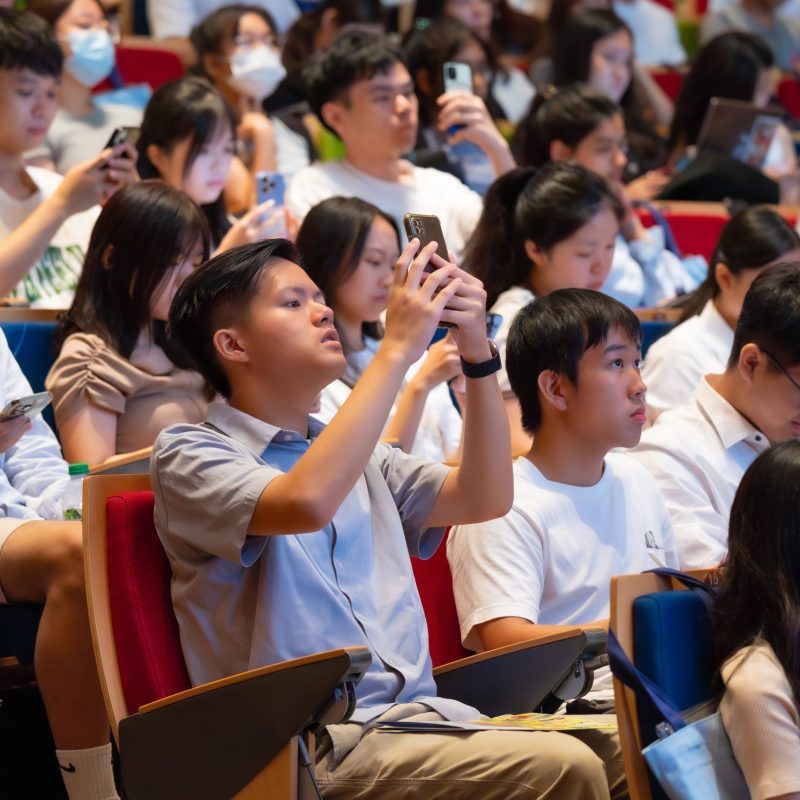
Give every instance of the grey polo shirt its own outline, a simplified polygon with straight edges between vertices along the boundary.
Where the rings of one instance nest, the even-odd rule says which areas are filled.
[[[478,712],[457,702],[435,697],[425,620],[408,554],[430,557],[441,542],[443,529],[423,529],[449,468],[422,460],[379,443],[363,474],[327,527],[309,534],[256,537],[246,533],[259,496],[273,478],[288,471],[306,451],[323,426],[309,417],[309,440],[294,431],[281,430],[219,402],[210,406],[206,424],[177,424],[162,431],[154,447],[151,464],[156,527],[173,569],[172,598],[179,625],[183,652],[194,685],[259,666],[342,646],[365,645],[372,651],[373,663],[358,688],[358,706],[352,720],[367,722],[396,703],[423,702],[447,718],[474,718]]]

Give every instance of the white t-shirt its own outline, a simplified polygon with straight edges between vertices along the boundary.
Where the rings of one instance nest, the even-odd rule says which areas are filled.
[[[100,211],[99,205],[68,218],[56,232],[46,250],[35,264],[31,265],[27,276],[14,290],[13,295],[27,299],[33,305],[40,307],[66,308],[70,305],[75,287],[82,268],[92,229]],[[39,205],[52,195],[62,180],[61,176],[50,170],[34,167],[25,167],[28,174],[39,190],[25,200],[16,200],[0,188],[0,242],[26,220]]]
[[[640,443],[628,452],[653,475],[663,495],[674,527],[681,569],[702,569],[718,565],[727,552],[729,514],[735,493],[746,470],[758,455],[770,447],[768,439],[708,384],[704,377],[700,382],[691,400],[685,404],[662,414],[651,428],[644,431]]]
[[[230,4],[225,0],[147,0],[146,7],[148,22],[152,36],[157,39],[172,37],[188,37],[191,29],[218,8]],[[271,15],[280,33],[285,33],[301,13],[294,0],[249,0],[248,4],[263,8]]]
[[[505,72],[497,72],[492,85],[492,96],[504,113],[506,119],[516,125],[526,114],[536,94],[536,90],[532,83],[525,73],[515,67],[511,67]]]
[[[443,461],[454,460],[457,456],[460,444],[462,431],[462,420],[452,401],[446,383],[441,383],[430,391],[426,400],[415,438],[410,453],[434,461]],[[322,391],[320,398],[320,411],[311,415],[327,424],[346,401],[352,389],[344,380],[335,380]],[[348,354],[348,361],[358,374],[364,371],[374,357],[380,344],[379,340],[365,337],[366,347],[360,351]],[[420,367],[425,356],[410,367],[404,382],[403,386]],[[395,413],[393,408],[389,418]]]
[[[648,419],[652,424],[661,413],[689,402],[704,374],[723,372],[732,349],[734,332],[718,312],[713,301],[708,301],[700,314],[689,318],[652,344],[646,355],[642,372],[642,376],[647,388],[646,398]]]
[[[609,581],[613,575],[641,572],[659,565],[677,565],[673,533],[665,505],[652,477],[626,454],[608,454],[601,479],[594,486],[580,487],[549,481],[526,457],[514,462],[514,506],[505,517],[484,523],[454,526],[447,541],[447,554],[451,569],[462,640],[469,649],[482,650],[475,626],[500,617],[519,617],[538,624],[578,626],[610,617]],[[608,669],[597,672],[592,696],[608,695],[611,685]]]
[[[622,0],[614,0],[613,10],[629,27],[633,35],[637,60],[647,66],[676,66],[687,62],[687,55],[681,43],[674,14],[661,4],[650,0],[633,0],[629,2]]]
[[[498,383],[502,392],[512,392],[506,368],[506,349],[510,327],[516,315],[522,308],[535,299],[534,294],[527,288],[516,286],[508,289],[500,294],[489,311],[501,317],[500,324],[494,339],[501,357],[501,368],[497,375]]]
[[[446,244],[459,258],[467,239],[477,224],[482,210],[482,199],[454,176],[432,168],[421,168],[404,161],[403,166],[408,178],[407,182],[385,181],[371,176],[357,169],[346,161],[317,162],[298,172],[289,182],[286,193],[286,207],[298,222],[302,222],[309,209],[323,200],[333,196],[358,197],[374,205],[394,218],[402,241],[407,240],[401,221],[405,213],[436,214],[440,220]]]

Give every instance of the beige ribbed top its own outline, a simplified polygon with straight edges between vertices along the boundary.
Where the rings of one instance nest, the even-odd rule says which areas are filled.
[[[764,800],[793,792],[800,792],[800,716],[784,671],[770,645],[760,638],[754,645],[740,650],[722,666],[722,674],[726,689],[720,705],[720,712],[736,758],[744,774],[753,800]]]

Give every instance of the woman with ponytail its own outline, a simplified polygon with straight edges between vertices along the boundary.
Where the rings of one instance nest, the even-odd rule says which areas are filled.
[[[747,290],[760,272],[780,261],[800,260],[800,237],[782,216],[768,206],[753,206],[732,217],[723,230],[712,258],[706,279],[698,288],[683,299],[681,322],[675,329],[654,343],[648,351],[643,370],[643,376],[648,387],[646,399],[648,418],[651,423],[663,412],[689,401],[703,375],[723,371],[732,347],[735,328]]]

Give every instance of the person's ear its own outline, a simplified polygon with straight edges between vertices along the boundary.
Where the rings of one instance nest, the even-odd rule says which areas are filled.
[[[733,285],[734,275],[728,266],[722,262],[717,262],[714,266],[714,273],[716,282],[722,291],[730,291]]]
[[[766,357],[762,350],[754,343],[747,343],[741,349],[738,360],[738,367],[740,375],[751,385],[754,380],[756,371],[759,365]]]
[[[155,144],[150,143],[145,149],[145,153],[149,161],[162,177],[167,171],[168,154],[167,150]]]
[[[340,102],[332,101],[323,104],[321,108],[321,114],[324,122],[341,137],[341,131],[346,121],[346,109]]]
[[[550,143],[549,150],[550,160],[554,162],[569,161],[573,159],[574,155],[574,150],[561,140],[555,139]]]
[[[541,265],[544,254],[537,244],[530,239],[526,239],[523,244],[524,251],[527,257],[533,266],[537,267]]]
[[[109,244],[103,251],[100,258],[103,268],[109,272],[112,268],[112,257],[114,248],[114,244]]]
[[[212,338],[213,345],[222,359],[229,361],[241,363],[245,363],[250,360],[248,352],[239,332],[236,328],[223,328],[215,332]]]
[[[543,400],[559,411],[566,411],[568,406],[566,398],[563,392],[562,377],[552,370],[545,370],[540,372],[537,378],[537,385]]]

